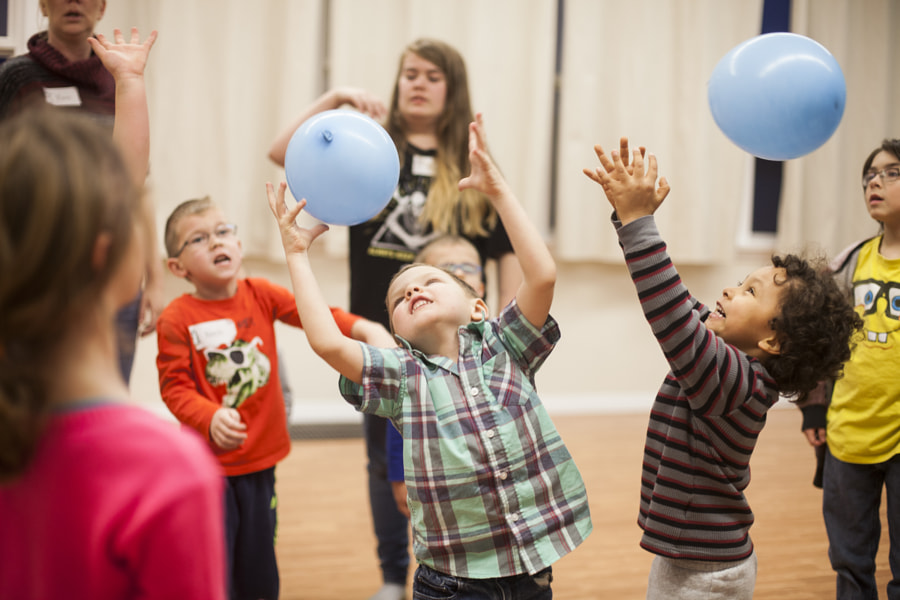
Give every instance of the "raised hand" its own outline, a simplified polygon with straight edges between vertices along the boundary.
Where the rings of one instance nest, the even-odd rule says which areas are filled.
[[[289,208],[285,203],[285,195],[286,183],[282,181],[276,191],[271,183],[266,184],[267,197],[270,208],[278,223],[279,229],[286,254],[306,253],[314,240],[330,228],[326,224],[320,223],[311,228],[302,228],[295,222],[307,203],[305,199],[301,199],[295,206]]]
[[[469,157],[471,165],[471,171],[470,175],[460,180],[458,186],[460,190],[469,189],[474,189],[493,199],[504,193],[508,193],[507,183],[491,158],[488,152],[482,114],[478,113],[474,122],[470,123],[469,130]]]
[[[142,76],[149,53],[157,37],[157,30],[152,31],[146,40],[141,44],[137,27],[132,27],[130,41],[126,43],[120,29],[114,29],[114,42],[109,41],[106,37],[101,34],[88,39],[94,52],[117,81],[130,76]]]
[[[643,216],[650,215],[656,211],[670,191],[667,180],[663,177],[657,182],[658,167],[655,155],[649,154],[645,163],[644,148],[633,151],[631,165],[627,165],[627,154],[624,160],[618,151],[613,151],[609,157],[600,145],[596,145],[594,149],[602,167],[582,170],[587,176],[602,186],[608,200],[616,212],[619,219],[623,225]],[[627,138],[621,138],[619,148],[627,150]]]

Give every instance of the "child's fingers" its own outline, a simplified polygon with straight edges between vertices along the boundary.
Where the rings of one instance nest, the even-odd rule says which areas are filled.
[[[124,43],[124,37],[120,29],[116,28],[114,30],[114,37],[115,43],[120,44]]]
[[[619,153],[622,158],[623,164],[626,168],[628,165],[629,147],[628,138],[624,136],[620,138],[620,151]]]
[[[658,163],[655,154],[651,153],[647,157],[646,161],[647,163],[647,175],[651,177],[655,180],[658,173]]]
[[[656,191],[656,197],[658,202],[661,203],[667,196],[670,190],[669,184],[666,177],[660,178],[658,187]]]
[[[276,218],[280,218],[282,212],[285,210],[283,200],[283,194],[280,203],[275,192],[274,187],[270,182],[266,182],[266,188],[267,200],[271,211]]]
[[[611,153],[611,157],[613,166],[612,170],[606,169],[609,174],[613,171],[627,172],[625,165],[618,151],[614,149]]]
[[[483,113],[478,112],[475,116],[477,126],[478,140],[479,147],[484,153],[489,153],[487,143],[485,130]]]
[[[489,170],[490,164],[484,151],[478,148],[472,148],[470,151],[470,161],[473,173],[459,180],[458,185],[459,190],[463,190],[472,188],[479,189],[479,183],[485,175],[482,175]],[[477,169],[480,174],[473,175]]]
[[[643,177],[645,170],[644,157],[641,153],[639,149],[635,149],[632,154],[632,161],[633,175],[638,178]]]
[[[601,145],[597,144],[594,147],[595,153],[603,168],[608,172],[612,171],[614,167],[613,163],[603,149]]]
[[[588,177],[595,182],[599,184],[601,183],[599,176],[597,174],[595,169],[582,168],[583,173]]]
[[[472,154],[482,147],[482,143],[479,126],[477,120],[470,123],[469,130],[469,153]]]
[[[131,29],[131,38],[130,43],[136,45],[140,45],[140,38],[137,26],[133,26]]]
[[[583,173],[595,182],[602,186],[606,186],[610,180],[610,175],[601,168],[597,167],[593,169],[584,168]]]

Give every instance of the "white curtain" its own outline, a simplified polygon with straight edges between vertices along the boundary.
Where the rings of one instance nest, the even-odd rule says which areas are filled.
[[[569,0],[566,4],[564,63],[559,161],[557,253],[561,259],[621,261],[621,255],[609,219],[611,209],[601,189],[582,174],[581,168],[599,165],[592,148],[598,142],[608,151],[617,147],[620,136],[628,136],[633,146],[642,145],[657,155],[661,174],[668,178],[673,190],[657,214],[659,225],[673,255],[682,264],[727,261],[733,254],[739,203],[748,183],[745,156],[717,129],[707,105],[707,81],[718,60],[734,46],[760,32],[761,2],[740,0],[648,0],[640,2]]]
[[[270,0],[249,3],[242,0],[112,0],[98,30],[103,33],[137,24],[144,34],[155,28],[161,32],[147,71],[152,121],[152,181],[161,229],[171,209],[186,198],[210,194],[239,225],[246,254],[278,259],[282,254],[264,196],[263,183],[284,177],[265,157],[272,138],[323,91],[323,73],[331,84],[368,88],[388,102],[402,48],[416,37],[437,37],[455,46],[467,61],[474,110],[484,112],[492,151],[535,221],[545,225],[548,197],[556,0],[498,0],[487,3],[474,0]],[[346,250],[341,230],[326,236],[326,247],[339,254]],[[327,31],[322,13],[330,12]]]
[[[674,257],[682,264],[728,263],[740,251],[738,219],[752,182],[751,160],[718,130],[709,112],[706,84],[715,65],[728,50],[759,32],[763,0],[565,0],[560,110],[556,229],[549,230],[554,76],[558,0],[267,0],[249,3],[243,0],[111,0],[99,32],[138,25],[144,34],[155,28],[161,32],[147,71],[152,123],[151,183],[157,205],[160,230],[172,207],[187,198],[210,194],[239,225],[247,255],[280,259],[277,236],[264,199],[263,183],[284,177],[265,157],[271,139],[323,90],[323,82],[368,88],[388,101],[400,51],[412,38],[434,36],[455,45],[467,60],[474,109],[485,114],[492,151],[532,218],[547,232],[560,261],[621,261],[609,220],[609,208],[601,190],[580,172],[596,164],[592,144],[614,147],[623,134],[654,152],[673,189],[657,216]],[[883,137],[900,135],[899,90],[896,32],[900,30],[900,2],[889,0],[794,0],[793,29],[825,44],[841,64],[849,87],[845,116],[834,137],[816,152],[786,164],[778,247],[792,247],[814,242],[831,252],[875,229],[861,204],[858,177],[862,159]],[[328,250],[342,255],[346,240],[339,231],[326,236]]]
[[[867,215],[860,180],[864,159],[886,138],[900,138],[900,52],[897,35],[900,30],[900,3],[895,0],[793,0],[792,30],[818,40],[834,55],[842,69],[847,87],[847,99],[843,118],[833,137],[815,152],[786,164],[779,224],[778,247],[790,250],[819,250],[832,255],[856,240],[875,234],[879,226]]]

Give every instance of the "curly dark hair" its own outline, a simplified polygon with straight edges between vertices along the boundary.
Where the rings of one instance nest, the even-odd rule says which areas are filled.
[[[785,287],[782,298],[780,315],[771,321],[771,325],[780,342],[780,354],[772,356],[766,363],[767,369],[775,381],[782,395],[796,397],[811,391],[821,381],[841,377],[843,365],[850,357],[855,337],[864,323],[821,259],[807,259],[791,254],[772,257],[772,265],[785,270],[786,278],[778,283]]]

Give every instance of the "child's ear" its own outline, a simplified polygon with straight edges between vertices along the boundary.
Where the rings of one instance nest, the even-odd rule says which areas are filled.
[[[485,320],[487,316],[488,312],[488,308],[484,300],[480,298],[474,300],[475,301],[472,306],[472,311],[470,316],[471,320],[475,322]]]
[[[177,277],[182,278],[187,278],[188,272],[184,267],[179,258],[166,258],[166,265],[170,272]]]
[[[771,355],[780,355],[781,350],[780,345],[780,341],[774,332],[769,337],[762,339],[758,342],[758,347],[764,352]]]

